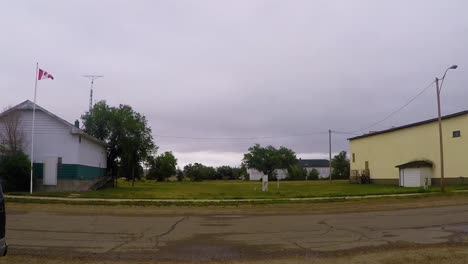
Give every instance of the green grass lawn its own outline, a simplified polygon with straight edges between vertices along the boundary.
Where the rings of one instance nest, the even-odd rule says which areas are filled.
[[[166,199],[236,199],[259,198],[291,198],[314,197],[341,196],[350,196],[380,194],[387,194],[410,193],[421,192],[421,188],[405,188],[396,186],[367,184],[351,184],[345,180],[336,180],[331,183],[325,180],[317,181],[281,181],[279,191],[277,191],[277,186],[276,182],[270,182],[269,186],[270,192],[261,192],[261,182],[257,181],[215,181],[193,182],[170,182],[138,181],[133,188],[130,183],[119,179],[117,188],[108,188],[100,190],[80,193],[80,197],[95,198],[143,198]],[[71,193],[37,193],[34,195],[63,196],[67,196]],[[468,186],[449,186],[446,190],[467,189]],[[428,190],[431,192],[439,191],[439,187],[433,186]]]

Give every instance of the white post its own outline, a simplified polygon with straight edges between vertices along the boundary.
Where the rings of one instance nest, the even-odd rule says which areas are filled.
[[[37,86],[38,76],[38,63],[36,63],[35,85],[34,88],[34,100],[33,111],[32,124],[31,143],[31,162],[30,181],[30,194],[32,194],[33,190],[33,172],[34,152],[34,141],[35,123],[35,119],[36,99]]]
[[[262,177],[262,191],[264,192],[268,191],[268,175],[265,175],[265,173]]]

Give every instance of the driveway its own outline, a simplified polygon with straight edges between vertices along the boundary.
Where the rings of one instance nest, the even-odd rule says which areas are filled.
[[[444,244],[463,244],[468,242],[468,204],[444,207],[337,214],[288,214],[282,215],[270,214],[208,214],[204,215],[183,213],[156,215],[120,214],[117,206],[114,212],[96,210],[91,213],[69,213],[34,210],[10,210],[7,217],[7,237],[12,255],[89,256],[106,258],[131,259],[192,260],[225,259],[245,259],[281,256],[318,256],[365,249],[369,250],[402,247],[420,247]]]

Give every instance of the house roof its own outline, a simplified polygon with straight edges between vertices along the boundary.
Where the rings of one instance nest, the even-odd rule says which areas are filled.
[[[329,161],[326,159],[299,159],[299,165],[302,167],[329,167]]]
[[[407,128],[413,127],[430,123],[438,121],[438,118],[432,118],[434,119],[430,119],[418,122],[405,125],[384,130],[373,132],[366,134],[350,138],[348,138],[349,141],[353,140],[372,136],[391,132]],[[452,118],[468,114],[468,110],[463,111],[443,116],[442,118],[443,120]]]
[[[411,168],[428,167],[433,167],[433,163],[431,161],[425,160],[416,160],[418,161],[413,161],[399,165],[395,166],[396,167],[401,169],[404,168]]]
[[[84,132],[82,129],[78,128],[72,124],[52,113],[47,110],[36,104],[36,111],[38,110],[43,112],[48,115],[54,119],[67,126],[70,128],[70,133],[72,134],[79,135],[83,137],[88,139],[93,142],[107,147],[107,143],[92,136]],[[1,113],[0,114],[0,118],[7,115],[12,112],[16,110],[33,110],[34,106],[34,103],[29,100],[27,100]]]

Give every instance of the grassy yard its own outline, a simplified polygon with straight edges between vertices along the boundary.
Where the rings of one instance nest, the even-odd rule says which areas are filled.
[[[368,185],[351,184],[347,181],[334,181],[331,183],[328,181],[284,181],[280,182],[280,188],[278,192],[276,182],[270,182],[269,188],[270,192],[261,192],[261,183],[256,181],[215,181],[193,182],[164,182],[144,181],[136,182],[133,188],[130,183],[119,179],[118,188],[111,188],[95,191],[80,193],[79,197],[96,198],[143,198],[166,199],[236,199],[259,198],[300,198],[305,197],[348,196],[379,194],[413,193],[423,191],[419,188],[406,188],[395,186],[367,184]],[[69,196],[70,193],[37,193],[34,195],[61,196]],[[468,189],[468,186],[450,186],[446,190],[463,189]],[[432,186],[428,191],[435,192],[440,189],[436,186]]]

